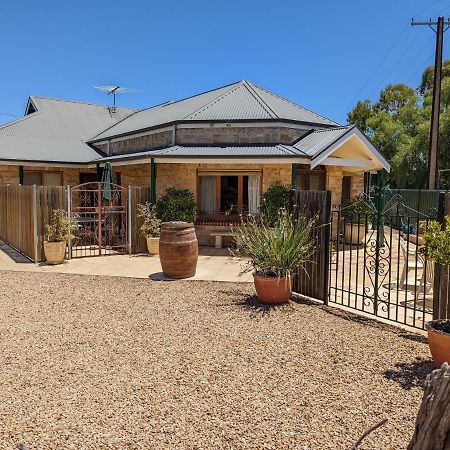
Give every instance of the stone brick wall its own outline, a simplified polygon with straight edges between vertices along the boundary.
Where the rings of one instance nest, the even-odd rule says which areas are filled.
[[[63,176],[62,181],[63,185],[69,185],[74,186],[79,184],[79,176],[80,172],[95,172],[97,169],[89,168],[54,167],[32,166],[24,166],[24,170],[34,170],[44,172],[61,172]],[[7,165],[0,165],[0,184],[19,184],[20,181],[19,176],[19,166]]]
[[[181,128],[176,130],[176,143],[181,145],[194,144],[204,145],[209,144],[260,144],[267,143],[272,144],[277,143],[290,144],[304,134],[304,130],[280,127],[250,127],[246,128],[242,127],[212,127],[210,128]]]
[[[137,165],[121,166],[117,166],[113,167],[113,173],[120,173],[121,185],[126,187],[129,186],[150,186],[150,164],[135,164]]]
[[[332,205],[337,205],[341,203],[342,193],[342,183],[343,173],[342,169],[337,167],[327,166],[326,170],[327,174],[326,181],[326,189],[331,191],[331,199]]]
[[[353,198],[358,196],[364,193],[364,174],[362,173],[360,174],[352,175],[351,182],[351,198]]]
[[[202,145],[223,144],[260,144],[267,143],[272,144],[277,143],[290,144],[304,134],[304,130],[280,127],[219,127],[215,126],[208,128],[180,128],[176,130],[176,143],[181,145],[194,144]],[[134,152],[169,146],[172,144],[172,130],[136,137],[132,137],[110,143],[110,154],[118,154]],[[96,147],[100,150],[106,153],[107,149],[107,144],[97,144]]]

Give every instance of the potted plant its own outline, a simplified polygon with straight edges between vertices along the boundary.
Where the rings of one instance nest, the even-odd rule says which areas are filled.
[[[355,245],[359,245],[364,242],[366,234],[366,225],[370,220],[369,214],[373,214],[372,208],[366,203],[362,197],[357,197],[342,208],[342,214],[344,229],[344,241],[349,244]]]
[[[427,260],[433,261],[447,270],[447,276],[449,275],[450,267],[450,219],[447,215],[445,219],[445,229],[441,230],[441,225],[435,221],[431,221],[428,225],[424,234],[425,246],[423,251]],[[426,323],[426,327],[428,334],[428,341],[431,353],[436,366],[441,367],[444,362],[450,362],[450,319],[442,319],[440,320],[433,320]]]
[[[159,253],[159,242],[160,228],[161,222],[156,215],[156,206],[148,202],[144,204],[138,204],[137,207],[138,212],[137,216],[143,219],[143,223],[140,228],[142,235],[146,238],[148,253],[151,255],[155,255]]]
[[[237,244],[237,249],[230,250],[235,257],[244,254],[246,263],[242,272],[253,271],[255,287],[259,300],[265,304],[280,304],[288,301],[292,291],[292,277],[299,269],[304,268],[313,250],[312,221],[308,221],[304,216],[294,219],[284,208],[279,211],[277,219],[271,228],[265,223],[259,223],[253,218],[241,223],[239,227],[232,228],[232,235]]]
[[[46,231],[47,239],[44,243],[44,254],[48,264],[61,264],[64,260],[66,248],[66,243],[73,238],[72,232],[76,226],[76,222],[70,218],[65,210],[61,209],[52,210],[51,223],[46,225]]]

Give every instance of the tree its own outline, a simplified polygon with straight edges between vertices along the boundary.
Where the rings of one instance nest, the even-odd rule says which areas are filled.
[[[354,123],[372,140],[374,144],[391,163],[391,173],[387,180],[390,186],[396,188],[424,188],[426,184],[426,177],[432,97],[432,91],[434,67],[427,67],[423,73],[421,83],[416,90],[404,84],[395,84],[386,86],[380,93],[379,98],[375,103],[368,100],[359,101],[348,115],[348,123]],[[443,73],[441,103],[440,148],[439,164],[441,169],[450,169],[450,59],[443,63]],[[450,188],[450,173],[440,173],[440,186],[444,189]]]

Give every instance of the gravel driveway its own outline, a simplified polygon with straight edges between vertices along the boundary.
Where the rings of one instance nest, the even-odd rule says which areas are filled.
[[[29,449],[290,449],[347,449],[366,428],[387,417],[389,422],[366,439],[360,449],[404,449],[412,433],[415,415],[421,399],[423,378],[432,370],[427,346],[422,337],[316,305],[296,303],[274,309],[261,309],[254,303],[252,285],[192,281],[158,282],[139,279],[0,272],[0,386],[0,449],[15,449],[19,443],[25,443]]]

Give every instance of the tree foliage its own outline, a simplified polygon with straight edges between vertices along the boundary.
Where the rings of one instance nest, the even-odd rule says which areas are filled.
[[[388,180],[392,188],[424,188],[426,184],[426,177],[429,141],[429,133],[431,113],[434,67],[427,67],[423,73],[421,84],[415,89],[403,84],[393,84],[386,86],[380,93],[379,98],[375,103],[368,100],[359,101],[348,115],[348,121],[357,125],[372,141],[375,145],[391,163],[391,173]],[[450,169],[450,59],[443,63],[443,72],[441,102],[440,146],[439,169]],[[444,189],[450,188],[450,172],[440,174],[440,187]]]

